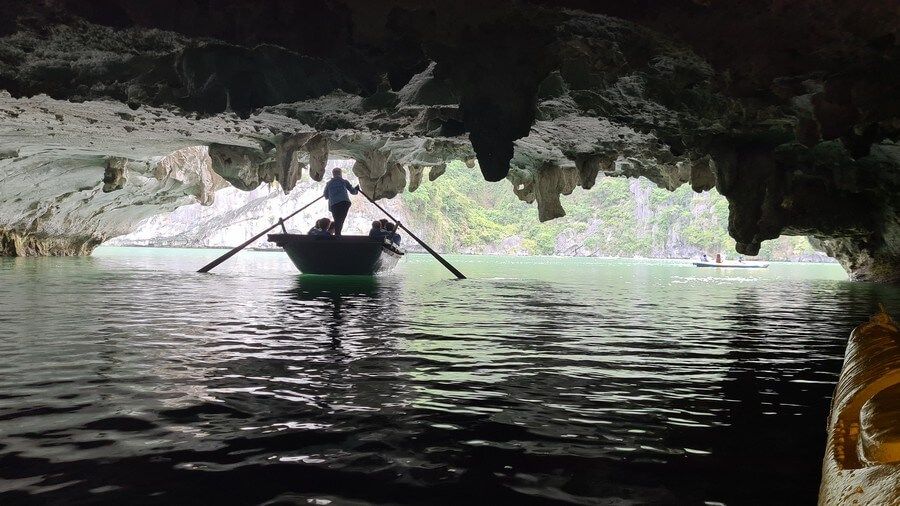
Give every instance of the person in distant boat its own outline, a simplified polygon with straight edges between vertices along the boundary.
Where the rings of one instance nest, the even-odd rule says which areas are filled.
[[[387,223],[384,230],[386,238],[390,240],[395,245],[399,246],[401,238],[401,236],[395,231],[396,227],[393,223]]]
[[[722,262],[722,257],[720,253],[717,253],[715,258],[715,262],[721,264]]]
[[[701,261],[706,262],[710,261],[709,260],[709,258],[707,254],[703,253],[701,256]]]
[[[323,236],[330,235],[328,229],[332,224],[330,218],[321,218],[316,221],[315,225],[309,230],[308,235],[319,236]]]
[[[334,236],[341,236],[343,226],[351,205],[350,199],[348,193],[357,194],[359,190],[358,186],[353,186],[346,180],[342,176],[342,170],[339,168],[334,168],[332,172],[333,177],[326,185],[324,189],[324,195],[329,203],[329,209],[333,217],[334,231]]]

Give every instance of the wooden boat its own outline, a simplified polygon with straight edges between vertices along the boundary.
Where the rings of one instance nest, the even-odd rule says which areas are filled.
[[[304,274],[349,275],[368,275],[391,270],[404,254],[403,250],[380,239],[374,239],[367,236],[347,235],[338,237],[295,234],[268,234],[268,240],[283,248],[296,267]]]
[[[756,261],[724,261],[720,262],[710,261],[697,261],[692,264],[697,267],[706,267],[729,268],[766,268],[770,265],[768,262]]]

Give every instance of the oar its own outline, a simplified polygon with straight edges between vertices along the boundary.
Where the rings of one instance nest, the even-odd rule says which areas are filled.
[[[464,275],[419,238],[411,231],[366,194],[360,190],[359,193],[361,194],[392,220],[427,251],[433,256],[446,268],[459,279],[467,279]]]
[[[244,248],[251,244],[271,230],[280,225],[283,227],[284,222],[312,205],[325,196],[323,195],[317,198],[313,201],[297,210],[284,218],[280,218],[278,222],[254,236],[242,244],[234,248],[198,270],[199,273],[206,273],[227,260]]]

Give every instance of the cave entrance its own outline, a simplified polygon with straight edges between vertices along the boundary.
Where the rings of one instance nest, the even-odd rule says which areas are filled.
[[[401,168],[404,172],[397,197],[381,201],[388,211],[413,229],[421,231],[422,239],[442,252],[471,254],[540,255],[591,257],[695,258],[703,254],[735,257],[733,240],[727,234],[728,206],[725,198],[713,191],[694,193],[686,184],[674,191],[664,190],[645,178],[601,177],[589,191],[579,188],[565,199],[566,216],[541,224],[533,205],[528,205],[501,184],[485,182],[477,168],[459,161],[442,166]],[[183,193],[170,208],[150,209],[151,214],[132,224],[133,229],[103,243],[109,246],[233,247],[320,195],[323,183],[302,175],[291,192],[285,193],[278,181],[241,183],[245,190],[230,184],[213,170],[206,147],[196,146],[180,150],[160,160],[152,170],[152,177],[165,191]],[[812,248],[805,237],[784,237],[764,243],[759,258],[776,261],[829,261],[828,257]],[[347,233],[366,234],[372,221],[383,217],[380,211],[358,195],[348,218]],[[292,219],[287,225],[292,232],[306,232],[319,217],[328,216],[326,203],[320,203]],[[328,161],[325,173],[339,166],[355,184],[354,160],[334,157]],[[250,247],[265,249],[275,247],[262,239]]]

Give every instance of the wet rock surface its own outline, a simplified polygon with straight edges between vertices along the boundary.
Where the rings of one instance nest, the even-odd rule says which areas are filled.
[[[0,178],[4,209],[0,227],[22,234],[105,238],[127,232],[132,221],[109,213],[149,216],[181,202],[211,199],[209,178],[177,188],[142,183],[141,174],[152,174],[160,158],[182,147],[206,145],[217,177],[245,190],[276,180],[288,191],[303,177],[321,180],[328,156],[353,159],[363,190],[384,199],[419,185],[427,169],[432,180],[446,161],[475,159],[487,180],[508,179],[521,200],[536,203],[542,221],[565,215],[563,195],[592,186],[598,174],[647,178],[665,189],[687,184],[699,192],[714,186],[731,202],[729,231],[743,254],[756,254],[762,241],[784,234],[813,236],[858,279],[896,282],[900,256],[897,211],[900,180],[900,48],[897,37],[900,15],[894,2],[872,1],[852,5],[823,0],[798,4],[769,1],[597,4],[590,2],[473,2],[329,1],[305,3],[271,0],[261,4],[226,0],[149,4],[122,0],[31,2],[6,0],[2,11],[14,14],[0,24]],[[54,199],[73,191],[86,192],[87,224],[50,227]],[[47,181],[40,189],[17,189],[29,177]],[[94,192],[119,201],[114,208],[95,201]]]

